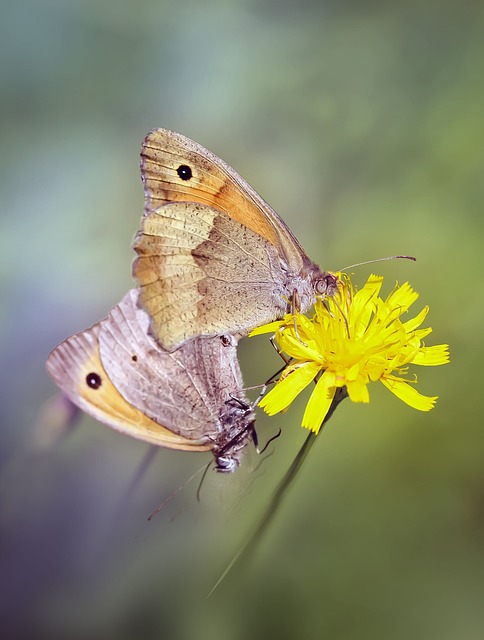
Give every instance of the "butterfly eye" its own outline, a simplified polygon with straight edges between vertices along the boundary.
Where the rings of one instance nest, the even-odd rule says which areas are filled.
[[[177,170],[178,175],[182,180],[187,181],[191,179],[192,177],[192,172],[191,168],[187,165],[180,165]]]
[[[338,278],[336,275],[329,273],[325,273],[322,277],[318,278],[314,283],[314,288],[315,292],[319,295],[334,296],[338,289]]]
[[[101,378],[98,373],[92,372],[86,376],[86,382],[88,386],[92,389],[97,389],[101,386],[102,382]]]

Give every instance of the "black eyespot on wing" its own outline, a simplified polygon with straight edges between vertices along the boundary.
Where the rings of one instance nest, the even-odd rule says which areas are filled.
[[[86,375],[86,383],[90,388],[95,390],[99,388],[101,386],[102,382],[100,375],[94,372],[92,372]]]
[[[136,354],[133,354],[131,358],[133,362],[137,362],[138,360],[138,358]]]
[[[180,165],[177,170],[178,175],[182,180],[187,181],[191,179],[192,177],[192,172],[191,168],[187,165]]]

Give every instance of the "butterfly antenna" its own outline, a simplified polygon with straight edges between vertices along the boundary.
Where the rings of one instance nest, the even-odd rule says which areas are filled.
[[[413,261],[417,260],[414,256],[400,255],[393,255],[395,256],[390,256],[379,258],[364,261],[350,265],[338,270],[343,272],[349,269],[364,265],[378,262],[389,261],[395,259],[407,259]]]
[[[202,481],[211,463],[208,464],[201,467],[196,471],[181,485],[170,494],[148,517],[147,520],[150,521],[175,497],[179,494],[178,493],[188,485],[203,469],[205,470],[202,479]],[[198,496],[199,490],[197,490],[197,500]]]
[[[196,498],[199,503],[201,500],[201,492],[202,486],[204,482],[209,469],[212,463],[213,462],[209,462],[208,464],[204,466],[204,470],[196,491]]]

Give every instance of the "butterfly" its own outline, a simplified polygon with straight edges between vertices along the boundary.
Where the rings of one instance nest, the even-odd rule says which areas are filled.
[[[242,377],[236,354],[237,340],[232,334],[213,337],[200,337],[188,342],[173,353],[164,350],[148,335],[149,317],[138,305],[139,290],[133,289],[114,307],[106,318],[89,329],[69,337],[52,351],[47,360],[48,373],[68,399],[91,416],[117,430],[149,443],[175,449],[191,451],[212,451],[217,471],[232,472],[238,467],[242,450],[250,440],[256,442],[253,411],[242,389]]]
[[[278,215],[231,167],[205,148],[180,134],[164,129],[154,129],[145,138],[141,152],[141,171],[145,194],[145,211],[133,245],[137,255],[133,265],[133,274],[140,287],[139,303],[150,315],[150,332],[163,348],[172,351],[189,339],[199,335],[246,334],[250,329],[283,316],[288,310],[305,312],[314,302],[317,296],[334,295],[338,285],[337,276],[322,271],[306,254],[294,235]]]

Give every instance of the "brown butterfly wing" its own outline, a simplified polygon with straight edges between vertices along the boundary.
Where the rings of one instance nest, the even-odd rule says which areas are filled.
[[[97,420],[121,432],[153,444],[175,449],[204,451],[212,449],[212,444],[205,438],[192,440],[176,433],[146,415],[140,408],[126,400],[114,385],[106,372],[101,359],[99,337],[103,322],[95,325],[90,329],[70,337],[55,348],[49,356],[46,369],[53,380],[70,401]]]
[[[180,134],[164,129],[155,129],[146,136],[141,151],[141,171],[145,192],[145,211],[148,213],[167,203],[176,202],[190,202],[204,204],[223,212],[271,243],[291,271],[298,272],[308,265],[312,265],[298,241],[277,213],[257,194],[253,188],[226,163],[204,147]]]
[[[163,347],[172,350],[188,339],[200,335],[212,335],[237,332],[245,333],[253,327],[276,318],[284,313],[287,307],[287,287],[288,273],[282,269],[278,253],[272,244],[226,214],[204,205],[188,203],[179,203],[163,206],[147,215],[142,222],[142,230],[135,240],[134,247],[139,255],[133,266],[133,274],[140,284],[140,302],[151,318],[150,331]],[[307,283],[301,282],[298,288],[307,289]]]
[[[240,411],[240,406],[228,403],[233,395],[245,403],[240,370],[236,355],[236,340],[229,343],[218,338],[194,340],[173,355],[163,350],[147,335],[149,319],[137,305],[137,291],[132,289],[110,313],[107,318],[88,330],[75,335],[63,342],[50,354],[47,364],[49,374],[67,397],[88,414],[119,431],[154,444],[176,449],[204,451],[214,449],[218,450],[237,433],[244,432],[251,418]],[[240,445],[231,457],[236,457]]]

